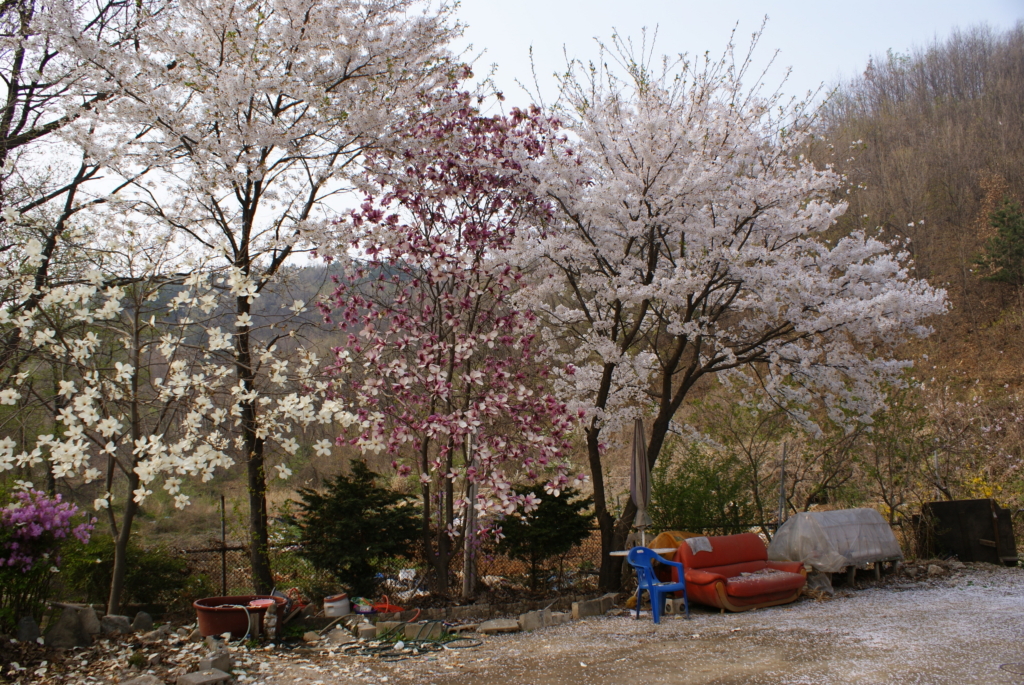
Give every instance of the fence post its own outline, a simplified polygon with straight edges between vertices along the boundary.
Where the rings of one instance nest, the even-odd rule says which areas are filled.
[[[226,575],[226,556],[227,552],[226,537],[226,526],[225,497],[222,493],[221,498],[221,546],[222,596],[227,596]]]
[[[788,443],[784,442],[783,447],[780,474],[779,504],[778,511],[778,525],[781,526],[785,520],[786,508],[785,471],[785,467]]]

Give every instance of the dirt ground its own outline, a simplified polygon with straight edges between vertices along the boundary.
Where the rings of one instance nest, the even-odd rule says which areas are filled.
[[[849,595],[821,602],[805,598],[792,605],[725,615],[697,608],[690,619],[668,617],[659,625],[625,616],[598,617],[529,633],[485,638],[481,648],[456,650],[387,665],[364,658],[335,657],[286,662],[271,658],[253,672],[254,680],[266,683],[351,683],[485,685],[566,685],[646,683],[702,684],[951,683],[1024,683],[1024,570],[971,565],[949,577],[924,583],[891,583],[852,591]]]
[[[327,641],[291,649],[231,643],[235,682],[246,685],[423,685],[606,685],[648,683],[725,685],[732,684],[1024,684],[1024,569],[969,565],[948,575],[922,581],[894,575],[875,585],[873,581],[824,601],[804,598],[793,604],[737,614],[723,614],[695,607],[691,619],[665,617],[661,625],[627,615],[597,617],[527,633],[482,638],[477,648],[440,650],[389,664],[370,656],[348,656]],[[145,671],[166,684],[197,668],[206,646],[173,636],[152,641],[134,636],[124,641],[102,640],[88,648],[54,654],[28,642],[8,645],[24,666],[6,658],[0,668],[0,682],[40,685],[105,685],[125,682]]]

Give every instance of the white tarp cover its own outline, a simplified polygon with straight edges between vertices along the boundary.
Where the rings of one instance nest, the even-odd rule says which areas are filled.
[[[849,566],[862,566],[877,561],[903,559],[900,547],[889,525],[876,510],[862,508],[832,511],[798,513],[784,523],[779,529],[768,547],[768,559],[775,561],[800,561],[813,567],[815,571],[833,573]]]

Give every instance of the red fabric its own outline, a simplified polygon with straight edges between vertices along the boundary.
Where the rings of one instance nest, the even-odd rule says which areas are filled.
[[[748,598],[729,596],[728,600],[733,606],[740,607],[761,606],[768,603],[780,600],[785,600],[794,601],[797,597],[799,593],[795,590],[787,590],[787,591],[775,593],[768,593]],[[719,602],[712,605],[721,608]]]
[[[688,586],[692,584],[707,585],[712,585],[717,582],[726,580],[726,577],[720,574],[711,572],[705,570],[685,569],[685,579]],[[678,578],[677,573],[673,573],[673,580],[677,582]]]
[[[767,548],[759,537],[751,532],[737,535],[723,536],[709,536],[708,540],[712,548],[711,552],[704,551],[694,554],[685,540],[678,548],[675,560],[682,563],[688,568],[700,568],[724,566],[740,563],[758,561],[767,562]]]
[[[730,577],[726,582],[726,592],[728,596],[749,598],[770,594],[795,591],[803,586],[805,579],[802,574],[783,572],[779,571],[773,573]]]
[[[742,573],[754,573],[762,570],[767,567],[764,561],[751,561],[719,566],[707,567],[701,569],[727,577],[739,576]]]

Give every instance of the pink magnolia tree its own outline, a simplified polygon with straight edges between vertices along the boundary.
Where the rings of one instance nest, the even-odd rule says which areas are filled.
[[[543,153],[537,139],[538,113],[515,110],[508,116],[480,117],[467,94],[455,93],[440,107],[416,122],[403,154],[372,156],[374,194],[340,223],[347,242],[338,247],[354,255],[355,268],[338,285],[326,310],[348,334],[343,345],[336,348],[336,373],[348,379],[346,400],[358,415],[343,437],[367,453],[386,453],[398,475],[416,478],[421,495],[423,547],[435,570],[439,591],[448,591],[448,563],[459,546],[460,528],[471,505],[481,517],[486,535],[488,517],[534,506],[533,494],[516,495],[509,481],[515,474],[534,481],[545,477],[548,492],[560,491],[570,480],[567,455],[574,418],[548,389],[549,361],[541,351],[532,312],[510,306],[510,294],[520,287],[524,274],[508,265],[507,253],[518,230],[545,207],[520,181],[522,162]]]

